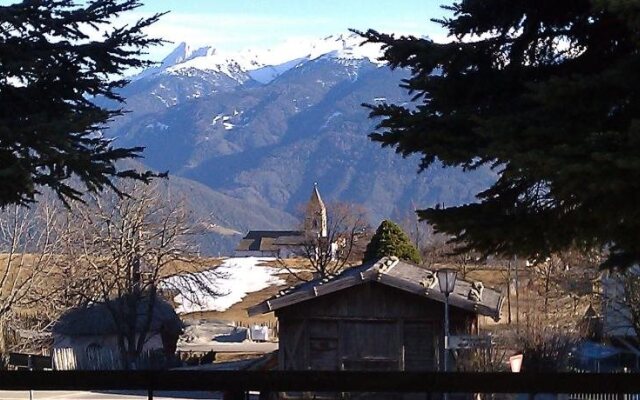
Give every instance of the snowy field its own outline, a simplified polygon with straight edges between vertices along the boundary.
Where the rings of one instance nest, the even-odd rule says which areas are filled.
[[[224,311],[240,301],[249,293],[259,291],[273,285],[284,285],[285,281],[275,275],[283,272],[279,269],[260,265],[267,261],[273,261],[273,258],[241,257],[243,258],[228,258],[217,268],[197,274],[199,281],[206,284],[209,290],[192,285],[181,288],[182,294],[177,295],[174,299],[178,306],[176,310],[179,314],[204,311]],[[173,280],[170,285],[178,287],[182,284],[177,280]],[[188,295],[183,294],[192,291],[196,292]],[[210,294],[211,292],[221,294],[217,296]]]

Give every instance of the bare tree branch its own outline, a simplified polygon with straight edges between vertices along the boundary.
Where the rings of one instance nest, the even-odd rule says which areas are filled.
[[[154,332],[150,332],[158,295],[175,296],[178,291],[185,296],[193,296],[192,291],[206,292],[211,295],[217,295],[208,279],[212,275],[196,273],[205,266],[192,237],[199,232],[194,228],[198,222],[193,221],[182,201],[169,201],[163,197],[158,187],[163,182],[147,185],[136,182],[126,182],[121,191],[129,193],[125,198],[114,193],[105,193],[99,196],[95,195],[84,202],[72,202],[65,233],[66,289],[67,302],[79,304],[96,303],[104,304],[112,316],[117,332],[120,353],[126,367],[134,368],[147,340]],[[186,271],[179,264],[189,265]]]
[[[297,250],[298,255],[303,258],[310,267],[313,277],[325,277],[337,274],[346,268],[361,261],[370,231],[367,214],[364,207],[350,203],[334,202],[327,205],[327,231],[325,237],[315,232],[303,231],[303,237]],[[291,267],[283,260],[279,260],[279,265],[290,273],[297,279],[303,281],[309,280],[308,276]]]

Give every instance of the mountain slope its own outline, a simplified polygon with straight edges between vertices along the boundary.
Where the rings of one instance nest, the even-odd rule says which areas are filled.
[[[237,199],[215,191],[208,187],[192,180],[178,177],[170,177],[168,189],[174,197],[184,199],[186,206],[193,214],[196,220],[200,222],[205,234],[204,236],[197,238],[202,252],[208,255],[230,255],[243,235],[250,229],[286,229],[297,224],[296,219],[291,215],[264,205]]]
[[[496,178],[490,170],[479,170],[468,175],[456,170],[434,167],[422,174],[416,174],[417,160],[402,158],[370,141],[367,136],[376,126],[361,103],[398,102],[408,101],[406,93],[397,86],[407,75],[406,71],[392,70],[376,61],[378,50],[354,46],[353,37],[336,36],[323,39],[308,47],[297,48],[287,55],[249,52],[235,60],[210,49],[189,52],[183,49],[172,56],[178,64],[167,63],[164,69],[142,76],[125,89],[127,108],[134,111],[113,123],[109,133],[118,138],[118,145],[145,145],[145,162],[151,167],[199,182],[218,196],[216,201],[201,200],[199,209],[215,209],[220,218],[229,217],[229,224],[255,229],[265,227],[269,220],[294,228],[296,223],[289,218],[306,199],[313,182],[318,182],[325,199],[360,203],[369,208],[373,224],[384,218],[404,216],[416,206],[430,206],[438,203],[457,204],[474,201],[473,195]],[[253,219],[234,217],[239,210],[253,214]],[[285,211],[278,216],[273,209]],[[229,65],[239,67],[231,72]]]
[[[202,184],[186,178],[171,175],[166,179],[158,179],[154,181],[157,193],[163,200],[174,204],[183,203],[189,213],[190,223],[198,225],[200,234],[192,237],[198,244],[202,254],[211,256],[232,254],[239,240],[251,229],[271,230],[286,229],[297,225],[297,219],[288,213],[257,203],[231,197],[223,193],[218,192]],[[128,160],[120,163],[120,168],[142,171],[149,170],[148,166],[138,161]]]

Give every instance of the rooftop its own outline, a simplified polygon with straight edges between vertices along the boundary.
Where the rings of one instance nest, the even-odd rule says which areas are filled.
[[[440,302],[445,302],[445,295],[440,292],[435,271],[431,271],[401,260],[395,257],[385,257],[379,260],[370,262],[344,270],[338,275],[317,279],[297,285],[281,291],[275,296],[255,306],[249,308],[248,312],[250,316],[269,312],[331,293],[346,289],[367,282],[373,281]],[[496,320],[500,319],[500,313],[504,297],[500,291],[490,288],[484,288],[480,282],[470,282],[457,278],[454,291],[449,297],[449,305],[484,315],[489,316]]]

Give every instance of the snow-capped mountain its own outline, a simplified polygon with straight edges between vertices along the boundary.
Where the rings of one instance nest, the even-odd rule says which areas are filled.
[[[194,48],[185,43],[178,45],[161,63],[159,67],[149,69],[138,75],[135,79],[139,79],[162,73],[178,75],[191,76],[199,72],[205,72],[215,74],[222,74],[242,84],[250,78],[265,85],[288,70],[301,65],[309,61],[321,58],[327,58],[339,60],[346,62],[365,59],[373,63],[383,65],[378,59],[381,54],[379,45],[368,43],[362,45],[363,39],[355,34],[342,34],[328,36],[319,40],[290,40],[270,49],[249,49],[237,52],[221,52],[210,46]]]
[[[473,194],[485,188],[495,177],[490,171],[480,170],[468,175],[455,170],[434,167],[420,175],[416,175],[417,159],[404,159],[372,142],[366,136],[374,130],[377,122],[368,118],[368,110],[360,104],[397,103],[411,101],[399,83],[408,77],[408,71],[400,69],[392,70],[379,61],[380,48],[372,45],[359,46],[362,40],[354,35],[336,35],[313,41],[292,40],[268,50],[252,50],[225,54],[210,47],[191,47],[182,43],[155,69],[146,71],[121,91],[131,112],[112,122],[106,134],[118,138],[119,146],[145,146],[144,161],[151,168],[196,181],[210,191],[197,189],[202,195],[195,208],[205,214],[211,213],[217,217],[216,224],[242,233],[248,229],[273,229],[274,224],[294,230],[291,216],[308,197],[311,184],[318,181],[325,199],[363,204],[369,211],[372,225],[384,218],[402,219],[416,206],[425,207],[440,203],[451,205],[474,201]],[[215,248],[224,254],[232,248],[231,240],[221,239]],[[194,184],[186,185],[181,190],[190,198],[195,198]]]
[[[133,77],[134,80],[145,78],[165,71],[173,66],[178,65],[194,58],[206,56],[209,52],[213,50],[211,47],[207,47],[193,48],[185,42],[182,42],[169,54],[162,60],[159,66],[150,68]]]

